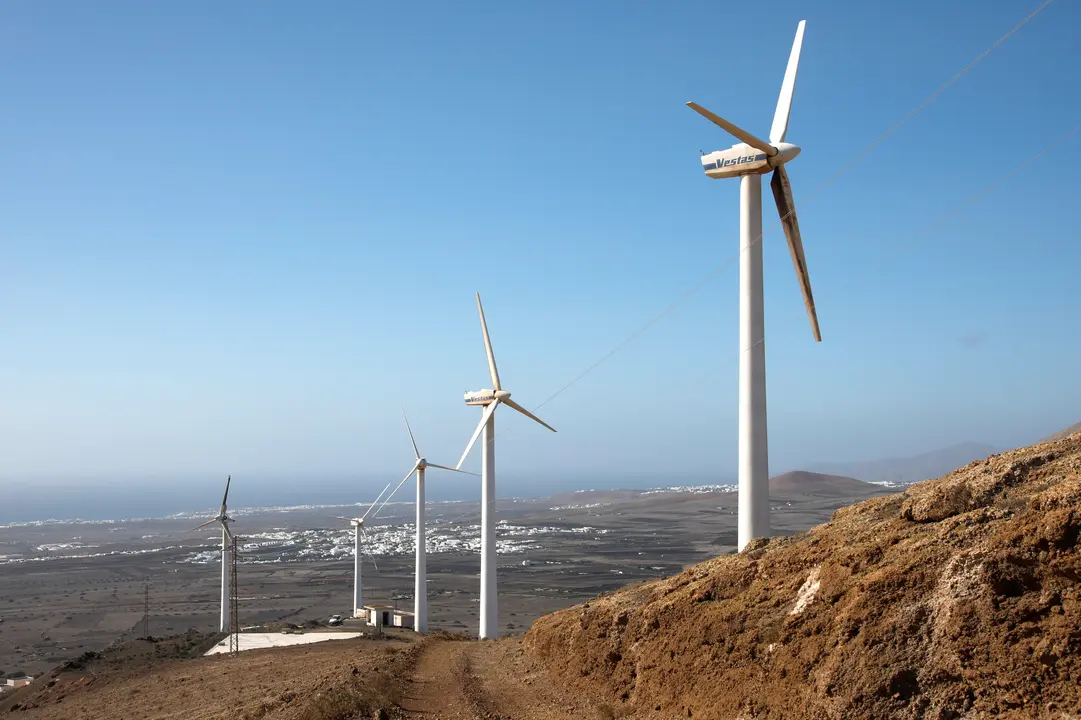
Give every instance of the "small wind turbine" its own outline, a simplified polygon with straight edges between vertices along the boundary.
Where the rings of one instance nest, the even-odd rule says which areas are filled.
[[[416,462],[409,472],[383,503],[385,505],[413,474],[417,473],[415,560],[414,626],[415,632],[427,632],[427,611],[425,517],[425,470],[430,467],[476,476],[477,474],[429,462],[421,456],[403,407],[402,412],[414,451]]]
[[[222,569],[221,582],[221,607],[220,632],[229,632],[230,628],[229,598],[230,576],[230,554],[232,550],[232,534],[227,524],[234,521],[227,516],[227,501],[231,478],[231,474],[227,479],[225,491],[218,515],[192,530],[196,531],[215,523],[220,523],[222,527],[222,539],[221,562]]]
[[[368,536],[364,526],[364,522],[380,500],[390,487],[390,483],[388,483],[362,516],[358,518],[334,517],[339,520],[347,520],[354,529],[354,580],[353,613],[352,617],[357,618],[363,616],[362,570],[362,547],[361,535],[368,541]],[[367,554],[377,573],[380,571],[373,555],[369,552],[363,552]]]
[[[365,518],[339,518],[348,519],[354,530],[354,594],[353,601],[354,609],[353,618],[361,617],[363,613],[362,580],[362,550],[361,535],[363,535],[366,541],[368,537],[363,525]],[[378,574],[378,567],[373,555],[365,552],[368,556]]]
[[[707,176],[715,179],[740,177],[740,348],[739,371],[738,549],[742,550],[751,540],[770,535],[763,294],[761,175],[772,171],[771,186],[801,290],[815,340],[820,343],[821,336],[789,180],[784,164],[796,157],[802,149],[785,141],[805,25],[800,20],[784,77],[768,141],[764,141],[693,102],[688,106],[741,141],[729,149],[702,155],[701,161]]]
[[[554,432],[552,427],[511,399],[511,393],[502,389],[480,298],[477,292],[476,299],[491,378],[494,388],[465,393],[465,401],[467,405],[484,407],[480,421],[456,467],[459,469],[483,431],[482,472],[481,541],[480,638],[498,637],[495,523],[495,428],[494,413],[499,404],[505,404]]]

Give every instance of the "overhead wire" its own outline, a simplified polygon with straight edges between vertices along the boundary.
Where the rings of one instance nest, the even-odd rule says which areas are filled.
[[[929,95],[914,108],[818,186],[800,203],[801,208],[835,182],[869,153],[893,134],[1019,30],[1050,5],[1054,0],[1045,0],[1019,22]],[[532,408],[531,412],[536,412],[564,393],[632,343],[651,328],[696,294],[719,274],[733,265],[743,252],[762,240],[769,231],[765,229],[745,247],[712,270],[664,308],[539,404]],[[792,209],[780,218],[774,229],[795,212],[795,204]],[[494,434],[489,443],[509,432],[509,428]],[[1025,163],[1031,162],[1043,154],[1044,150]],[[1008,175],[995,183],[996,185],[1009,177]],[[761,339],[751,347],[762,342]]]
[[[1050,5],[1054,0],[1045,0],[1042,3],[955,74],[881,135],[812,191],[799,205],[803,207],[838,179],[875,148],[882,143],[972,69],[1008,39]],[[748,249],[760,241],[770,231],[764,230],[745,247],[704,276],[680,296],[623,340],[550,396],[531,410],[535,412],[558,397],[626,347],[691,297],[716,276],[729,267]],[[781,217],[774,229],[795,212],[795,205],[788,213]],[[495,434],[489,441],[506,434],[509,429]]]

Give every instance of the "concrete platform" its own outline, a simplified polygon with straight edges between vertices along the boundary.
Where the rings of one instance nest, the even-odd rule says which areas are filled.
[[[242,632],[238,634],[240,651],[257,649],[301,645],[334,640],[350,639],[362,636],[360,632],[311,632],[300,634],[294,634],[247,632]],[[206,656],[229,652],[230,643],[228,636],[205,653]]]

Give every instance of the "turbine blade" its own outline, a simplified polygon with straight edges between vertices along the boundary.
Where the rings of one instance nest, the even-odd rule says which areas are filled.
[[[491,379],[494,385],[494,389],[498,391],[502,390],[490,338],[480,297],[478,292],[476,295],[478,310],[483,334],[486,353],[490,371]]]
[[[218,518],[214,518],[197,527],[193,528],[190,532],[196,531],[206,527],[218,521]]]
[[[409,472],[395,488],[386,498],[373,515],[373,520],[382,509],[392,498],[405,482],[409,480],[410,478],[420,465],[419,460]]]
[[[416,443],[409,424],[408,419],[404,410],[404,407],[402,407],[402,411],[403,417],[407,426],[407,430],[415,452],[415,456],[419,461],[420,457],[419,450]]]
[[[779,143],[785,140],[796,79],[805,26],[805,21],[801,20],[798,25],[781,89],[769,138],[771,143]]]
[[[776,155],[778,151],[768,143],[693,102],[687,102],[688,106],[741,141],[760,150],[770,156]]]
[[[492,403],[486,407],[482,415],[481,419],[463,453],[455,469],[460,469],[461,465],[464,461],[475,444],[485,425],[497,406],[501,401],[497,399]]]
[[[451,471],[480,477],[479,473],[475,473],[468,471],[464,471],[459,469],[446,466],[438,465],[439,464],[428,463],[428,467],[432,467],[441,469],[445,469]]]
[[[799,228],[788,175],[782,164],[773,171],[771,186],[801,290],[815,340],[821,343],[821,335]]]
[[[231,482],[231,474],[227,478],[227,483],[221,506],[220,514],[225,514],[227,505],[227,499]]]
[[[509,398],[502,401],[507,405],[554,432],[557,431],[552,427],[536,416],[514,401]]]
[[[361,516],[360,521],[366,519],[369,513],[374,509],[376,505],[383,496],[389,489],[393,481],[390,481],[378,495],[366,512]]]

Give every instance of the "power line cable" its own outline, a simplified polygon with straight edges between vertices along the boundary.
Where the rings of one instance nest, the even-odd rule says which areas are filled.
[[[973,68],[1004,42],[1051,4],[1054,0],[1046,0],[948,80],[830,177],[813,190],[799,205],[804,206],[895,132]],[[707,283],[738,260],[743,251],[761,240],[768,232],[764,231],[747,246],[706,275],[687,291],[604,355],[538,405],[531,410],[535,412],[549,403],[630,344],[654,325],[695,294]],[[780,218],[779,225],[796,210],[794,206],[791,211]],[[506,434],[506,430],[496,433],[496,437]]]
[[[1041,4],[931,94],[830,177],[814,189],[799,205],[803,206],[819,194],[917,114],[1031,20],[1051,4],[1054,0],[1045,0]],[[715,277],[734,263],[746,249],[761,241],[768,232],[764,230],[744,248],[707,274],[653,317],[550,396],[532,409],[534,413],[558,397],[626,347],[695,294]],[[780,218],[779,225],[795,212],[795,204],[791,211]],[[489,442],[506,434],[510,429],[495,433]]]

